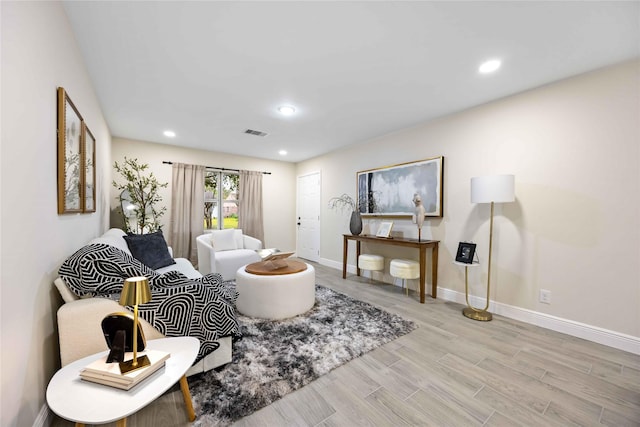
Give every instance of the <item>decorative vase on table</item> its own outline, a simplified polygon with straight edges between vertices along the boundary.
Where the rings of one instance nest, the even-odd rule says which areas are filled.
[[[362,232],[363,226],[361,215],[359,211],[358,211],[353,210],[351,215],[350,222],[350,230],[353,235],[358,235]]]

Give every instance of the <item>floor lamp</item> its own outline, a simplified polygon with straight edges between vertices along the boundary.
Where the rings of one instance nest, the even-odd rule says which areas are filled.
[[[488,321],[492,320],[492,314],[487,311],[489,304],[492,255],[493,224],[494,210],[494,203],[502,203],[513,202],[515,199],[514,185],[515,179],[514,175],[495,175],[497,176],[475,177],[471,178],[471,203],[491,203],[490,220],[487,287],[486,302],[484,309],[479,309],[472,306],[469,302],[468,288],[465,286],[466,299],[468,307],[463,309],[464,316],[479,321]]]

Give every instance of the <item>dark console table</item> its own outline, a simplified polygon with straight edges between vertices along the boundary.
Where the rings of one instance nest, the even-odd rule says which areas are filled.
[[[399,238],[384,238],[368,235],[358,235],[344,234],[343,253],[343,279],[346,279],[348,243],[350,239],[356,241],[356,265],[361,249],[361,242],[408,247],[419,248],[420,280],[420,302],[425,303],[425,284],[426,262],[426,249],[431,247],[432,277],[432,286],[431,295],[434,300],[437,296],[437,276],[438,254],[439,241],[435,240],[423,240]],[[360,276],[360,268],[357,267],[357,275]]]

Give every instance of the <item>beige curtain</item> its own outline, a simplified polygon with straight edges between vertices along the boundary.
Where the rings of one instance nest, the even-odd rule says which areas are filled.
[[[239,214],[239,223],[238,228],[242,229],[244,234],[251,236],[260,240],[264,243],[263,212],[262,179],[263,173],[254,171],[239,170],[239,191],[240,195]]]
[[[172,193],[170,233],[170,241],[175,257],[187,258],[196,266],[197,258],[196,237],[204,233],[204,181],[205,167],[203,166],[174,163],[172,171]]]

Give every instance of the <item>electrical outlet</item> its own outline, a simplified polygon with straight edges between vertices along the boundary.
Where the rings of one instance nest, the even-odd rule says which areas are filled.
[[[539,293],[539,300],[541,303],[550,304],[551,302],[551,291],[543,289],[541,289]]]

